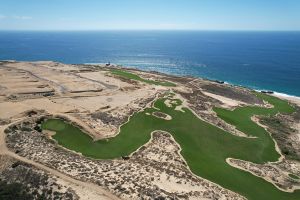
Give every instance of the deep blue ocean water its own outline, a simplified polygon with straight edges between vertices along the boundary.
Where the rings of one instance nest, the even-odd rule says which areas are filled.
[[[296,96],[300,96],[300,32],[239,32],[189,31],[118,31],[84,32],[15,32],[1,31],[0,36],[0,60],[11,59],[22,61],[51,60],[69,63],[102,63],[109,62],[149,70],[153,70],[180,75],[190,75],[198,77],[221,80],[234,84],[241,85],[257,89],[271,90]]]

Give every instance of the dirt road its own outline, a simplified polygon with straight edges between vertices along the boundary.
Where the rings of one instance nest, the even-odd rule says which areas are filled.
[[[13,158],[29,164],[40,169],[48,172],[53,175],[58,177],[68,183],[74,184],[75,186],[79,186],[84,190],[92,190],[99,198],[97,199],[106,200],[117,200],[121,199],[116,196],[97,185],[92,183],[84,182],[74,179],[60,172],[48,167],[36,162],[20,156],[8,150],[5,143],[5,135],[4,130],[10,125],[6,125],[4,126],[0,126],[0,154],[5,155],[7,155]],[[85,198],[88,199],[88,197]]]

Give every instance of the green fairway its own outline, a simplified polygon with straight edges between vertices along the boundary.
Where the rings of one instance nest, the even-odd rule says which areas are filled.
[[[173,83],[164,81],[165,82],[157,81],[156,81],[144,79],[137,75],[132,73],[127,72],[123,70],[115,69],[110,69],[111,73],[116,75],[124,77],[130,79],[143,82],[150,84],[165,86],[169,87],[173,87],[177,86]]]
[[[256,107],[245,107],[236,109],[232,111],[218,108],[214,109],[221,118],[234,125],[240,130],[251,136],[255,136],[258,138],[248,138],[235,136],[199,119],[188,108],[183,108],[184,112],[175,110],[176,104],[171,107],[167,107],[164,102],[168,97],[162,98],[156,101],[154,106],[172,117],[172,120],[166,120],[154,117],[145,113],[152,113],[158,110],[151,108],[147,108],[142,112],[136,113],[130,118],[129,122],[121,126],[119,134],[115,137],[106,140],[102,140],[94,142],[89,136],[77,128],[58,119],[52,119],[48,120],[42,124],[42,128],[57,132],[53,137],[59,144],[67,148],[81,153],[86,156],[101,159],[110,159],[128,155],[147,142],[151,137],[150,132],[157,130],[163,130],[171,133],[182,149],[181,153],[190,168],[192,172],[200,176],[238,193],[252,200],[300,200],[300,190],[293,193],[287,193],[279,190],[270,183],[249,173],[230,166],[225,162],[226,158],[233,158],[245,160],[257,163],[263,163],[269,161],[276,161],[280,155],[275,151],[275,145],[272,139],[266,131],[250,120],[251,115],[272,115],[278,112],[292,113],[294,109],[286,102],[266,95],[256,94],[275,106],[271,109]],[[181,100],[177,100],[177,105],[181,104]]]

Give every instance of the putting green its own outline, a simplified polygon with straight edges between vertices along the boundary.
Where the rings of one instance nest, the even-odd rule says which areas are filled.
[[[199,119],[188,108],[183,108],[184,113],[175,109],[176,105],[180,105],[182,101],[176,100],[172,107],[167,107],[164,102],[168,97],[162,98],[156,101],[154,106],[172,117],[172,120],[166,120],[145,114],[157,111],[155,108],[147,108],[142,112],[136,113],[130,118],[129,122],[121,126],[119,134],[115,137],[106,140],[102,140],[94,142],[89,136],[77,128],[58,119],[52,119],[48,120],[42,124],[42,128],[57,132],[53,137],[59,144],[67,148],[81,153],[86,156],[101,159],[110,159],[128,155],[137,149],[142,145],[149,141],[151,132],[157,130],[163,130],[171,133],[182,149],[181,153],[193,173],[198,175],[253,200],[264,200],[268,199],[277,200],[300,200],[300,191],[298,190],[293,193],[289,193],[278,190],[275,186],[261,178],[255,176],[249,173],[230,166],[225,162],[226,158],[233,158],[245,160],[257,163],[264,163],[270,161],[276,161],[280,155],[276,152],[273,140],[265,130],[250,120],[251,115],[272,115],[281,112],[291,113],[294,109],[286,102],[266,95],[256,94],[263,98],[275,106],[271,109],[256,107],[245,107],[236,109],[232,111],[218,108],[214,109],[221,118],[234,125],[240,130],[251,136],[255,136],[258,138],[248,138],[235,136]],[[61,124],[65,124],[65,128],[61,130]]]
[[[176,84],[169,82],[165,81],[161,82],[163,81],[156,81],[144,79],[137,75],[132,73],[127,72],[123,70],[115,69],[110,69],[111,73],[116,75],[120,76],[133,80],[135,80],[143,82],[150,84],[165,86],[170,87],[175,87],[176,85]]]

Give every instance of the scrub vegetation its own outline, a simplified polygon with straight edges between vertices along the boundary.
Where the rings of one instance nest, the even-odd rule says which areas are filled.
[[[289,174],[289,178],[290,177],[297,180],[300,179],[299,177],[293,174]]]
[[[275,186],[261,178],[255,176],[249,173],[233,167],[227,164],[226,159],[232,158],[250,161],[256,163],[264,163],[270,161],[275,161],[280,157],[275,148],[275,144],[271,137],[266,131],[251,120],[251,116],[256,115],[273,115],[279,112],[286,113],[291,113],[295,110],[288,103],[277,98],[261,94],[256,94],[261,98],[273,105],[273,108],[266,108],[251,106],[237,108],[232,111],[215,107],[214,110],[220,118],[233,125],[238,129],[250,136],[255,136],[255,138],[238,137],[201,120],[196,116],[187,108],[182,109],[184,112],[174,109],[182,103],[178,98],[175,102],[171,95],[157,100],[153,106],[162,112],[171,116],[173,120],[166,120],[155,117],[146,113],[152,113],[158,110],[152,108],[148,108],[141,112],[136,113],[130,118],[129,122],[121,126],[119,134],[112,138],[96,141],[83,132],[78,128],[59,119],[50,119],[42,124],[42,128],[48,130],[57,131],[53,137],[59,144],[67,148],[81,153],[85,156],[100,159],[111,159],[129,155],[149,140],[153,131],[157,130],[161,130],[169,132],[181,147],[181,154],[184,158],[192,172],[200,176],[238,193],[249,199],[256,200],[274,199],[283,200],[300,199],[300,191],[298,190],[293,193],[289,193],[278,190]],[[171,107],[166,106],[165,100],[169,98],[173,100]]]

